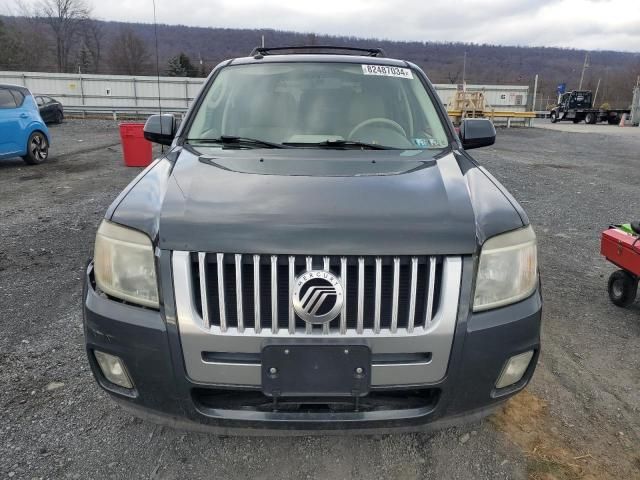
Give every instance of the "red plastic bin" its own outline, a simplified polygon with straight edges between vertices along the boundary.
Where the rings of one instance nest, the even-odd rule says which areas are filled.
[[[152,144],[144,138],[143,129],[145,123],[121,123],[119,126],[123,152],[124,162],[126,166],[133,167],[147,167],[152,161]]]

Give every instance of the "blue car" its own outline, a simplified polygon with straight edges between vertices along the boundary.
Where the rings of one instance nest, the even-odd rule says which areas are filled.
[[[40,164],[48,158],[50,139],[48,129],[42,119],[36,102],[30,91],[26,88],[21,86],[7,85],[0,84],[0,159],[20,157],[29,165]]]

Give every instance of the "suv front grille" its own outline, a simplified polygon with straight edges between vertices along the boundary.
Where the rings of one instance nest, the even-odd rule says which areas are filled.
[[[341,257],[229,254],[200,252],[191,254],[193,290],[192,297],[205,328],[214,328],[221,333],[232,332],[242,334],[329,334],[352,335],[411,334],[417,329],[428,329],[438,310],[442,269],[442,257],[429,256],[355,256]],[[340,277],[344,291],[344,304],[340,315],[330,323],[320,326],[308,324],[295,314],[292,301],[294,279],[303,272],[312,269],[328,270]]]

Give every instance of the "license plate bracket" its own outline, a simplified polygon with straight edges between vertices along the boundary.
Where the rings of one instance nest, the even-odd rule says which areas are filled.
[[[360,397],[368,394],[371,382],[371,351],[367,345],[305,344],[273,344],[265,345],[262,350],[262,392],[269,397]]]

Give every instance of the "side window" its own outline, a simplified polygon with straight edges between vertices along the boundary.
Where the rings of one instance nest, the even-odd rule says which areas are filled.
[[[17,107],[16,100],[8,89],[0,88],[0,109],[11,109]]]
[[[17,107],[21,107],[24,102],[25,97],[23,93],[21,91],[15,90],[11,90],[11,94],[12,93],[16,103]]]
[[[45,101],[47,104],[56,103],[56,100],[50,97],[45,97]]]
[[[35,97],[38,106],[43,106],[44,104],[44,98],[39,96],[37,97]]]

